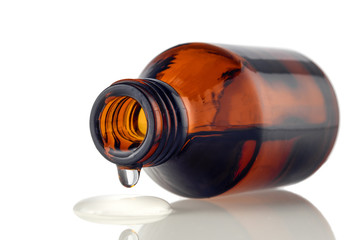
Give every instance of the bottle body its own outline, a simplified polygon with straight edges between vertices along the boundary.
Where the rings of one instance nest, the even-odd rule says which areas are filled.
[[[300,181],[311,175],[324,163],[334,144],[338,127],[338,109],[335,94],[327,78],[315,64],[305,57],[293,51],[195,43],[176,46],[155,57],[143,71],[139,77],[145,81],[160,81],[171,88],[171,95],[177,98],[173,113],[179,115],[180,123],[176,120],[174,124],[166,124],[162,126],[182,126],[180,139],[176,144],[172,144],[176,149],[159,163],[145,168],[148,175],[163,187],[172,192],[183,196],[199,198],[215,196],[221,194],[284,185]],[[171,140],[171,129],[166,137]]]

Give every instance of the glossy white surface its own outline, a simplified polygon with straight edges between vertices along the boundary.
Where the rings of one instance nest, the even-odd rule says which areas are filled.
[[[187,199],[174,202],[170,205],[161,199],[148,197],[125,198],[120,196],[104,196],[87,199],[78,203],[74,208],[76,214],[86,220],[99,223],[118,224],[122,226],[123,231],[119,233],[119,239],[138,239],[142,240],[153,239],[172,239],[176,240],[187,239],[191,240],[204,239],[208,240],[217,239],[238,239],[249,240],[272,239],[282,240],[293,239],[324,240],[333,240],[335,237],[328,222],[315,206],[305,199],[291,192],[280,190],[268,190],[203,200]],[[106,231],[101,224],[91,229]]]
[[[117,240],[123,230],[130,228],[138,232],[139,237],[149,235],[147,230],[130,226],[111,225],[91,223],[78,218],[73,212],[73,207],[79,200],[93,196],[112,194],[133,194],[159,197],[171,203],[183,200],[159,187],[143,173],[136,187],[126,190],[119,182],[116,167],[102,158],[94,146],[89,133],[89,116],[92,105],[99,92],[116,80],[138,76],[147,63],[155,56],[167,48],[183,42],[196,41],[294,49],[313,59],[328,75],[339,99],[340,111],[340,130],[334,149],[325,165],[315,174],[301,183],[285,188],[303,197],[315,206],[329,225],[335,238],[341,240],[360,240],[359,222],[360,212],[359,175],[360,163],[359,145],[360,101],[359,58],[360,54],[359,13],[359,1],[353,0],[334,1],[310,0],[297,1],[279,0],[240,1],[236,0],[206,1],[184,0],[180,2],[160,0],[112,1],[63,0],[59,1],[31,0],[0,1],[0,200],[0,239],[55,239]],[[250,222],[245,222],[243,229],[256,229],[260,219],[267,219],[275,225],[278,219],[260,209],[253,214],[261,216]],[[192,230],[201,239],[199,221],[192,221],[188,229],[189,237]],[[262,230],[272,236],[279,234],[279,228],[271,227]],[[300,217],[299,224],[305,226],[317,224]],[[220,234],[230,226],[219,224],[216,231]],[[171,215],[177,222],[181,217]]]
[[[139,239],[145,240],[148,239],[171,239],[175,240],[188,239],[204,239],[208,240],[217,239],[238,239],[251,240],[270,239],[285,240],[292,239],[325,240],[331,240],[335,239],[330,226],[327,221],[319,211],[310,203],[306,200],[290,192],[274,190],[266,192],[250,193],[218,199],[204,200],[184,200],[172,203],[173,213],[159,222],[143,225],[138,232]]]

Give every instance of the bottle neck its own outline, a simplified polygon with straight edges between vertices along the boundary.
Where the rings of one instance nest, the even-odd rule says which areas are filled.
[[[122,169],[140,169],[143,167],[155,166],[163,163],[180,150],[184,143],[187,133],[188,124],[186,112],[184,105],[180,97],[174,89],[167,84],[159,80],[145,78],[147,79],[128,79],[120,80],[114,83],[100,94],[93,105],[90,118],[90,127],[93,140],[97,148],[104,157],[115,164]]]

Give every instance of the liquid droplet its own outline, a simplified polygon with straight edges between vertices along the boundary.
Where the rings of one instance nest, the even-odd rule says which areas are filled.
[[[139,240],[139,238],[137,234],[134,230],[130,229],[125,229],[127,230],[124,230],[121,234],[119,238],[119,240]]]
[[[136,185],[139,179],[141,169],[122,169],[118,167],[118,173],[119,179],[122,185],[128,188],[130,188]]]

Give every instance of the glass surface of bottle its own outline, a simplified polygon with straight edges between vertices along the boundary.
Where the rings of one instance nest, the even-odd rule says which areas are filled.
[[[120,181],[127,186],[133,186],[139,177],[140,169],[144,168],[147,173],[153,180],[166,189],[176,194],[188,197],[201,198],[242,191],[279,186],[299,182],[314,173],[326,160],[334,144],[338,130],[339,116],[337,101],[333,88],[321,69],[305,56],[293,51],[277,49],[245,47],[202,43],[187,43],[170,48],[153,59],[145,68],[138,79],[124,79],[116,82],[102,92],[96,100],[91,113],[90,126],[93,139],[97,148],[104,157],[117,165]],[[136,173],[132,184],[126,172],[130,170]]]

